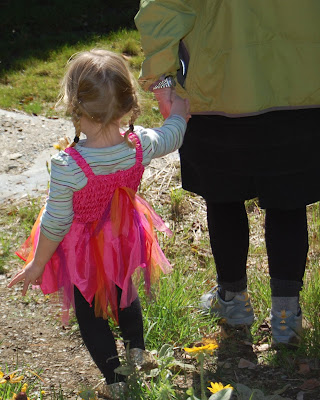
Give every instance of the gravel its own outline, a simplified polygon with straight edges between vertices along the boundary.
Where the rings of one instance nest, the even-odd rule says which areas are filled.
[[[0,202],[28,196],[36,196],[41,194],[47,189],[49,177],[47,170],[47,162],[50,166],[50,158],[57,150],[53,149],[53,144],[57,142],[58,138],[66,136],[73,137],[73,127],[70,121],[63,119],[51,119],[15,112],[0,110],[0,137],[1,141],[0,184]]]

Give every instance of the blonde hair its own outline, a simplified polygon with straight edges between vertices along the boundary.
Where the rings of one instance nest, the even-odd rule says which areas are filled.
[[[102,128],[120,119],[125,115],[131,112],[131,116],[129,122],[129,129],[125,132],[125,137],[129,145],[132,145],[128,138],[129,133],[133,131],[133,125],[135,120],[140,113],[140,108],[137,95],[135,82],[123,57],[115,53],[105,50],[96,49],[78,53],[71,57],[67,64],[68,68],[61,85],[61,97],[67,107],[67,112],[71,114],[76,134],[74,141],[70,146],[74,146],[79,140],[81,129],[80,118],[84,116],[102,125]]]

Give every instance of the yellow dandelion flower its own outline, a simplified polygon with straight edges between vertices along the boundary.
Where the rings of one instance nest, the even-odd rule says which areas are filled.
[[[201,342],[205,345],[212,344],[216,344],[214,345],[218,346],[217,340],[214,338],[207,337],[207,338],[205,337],[203,338],[202,338]]]
[[[3,384],[7,382],[6,378],[5,380],[4,378],[4,374],[0,369],[0,384]]]
[[[24,378],[24,376],[23,375],[16,377],[16,375],[15,377],[16,373],[13,373],[9,375],[9,379],[6,379],[10,381],[10,383],[17,383],[23,380]]]
[[[66,146],[67,148],[69,144],[69,139],[66,137],[62,138],[60,138],[58,139],[58,143],[54,143],[53,146],[55,149],[60,150],[65,150]]]
[[[25,393],[26,392],[28,388],[28,384],[26,383],[24,384],[23,385],[21,389],[22,390],[20,391]]]
[[[3,384],[7,382],[13,383],[17,383],[21,381],[24,377],[23,375],[16,377],[16,372],[14,372],[10,374],[5,375],[1,370],[0,373],[0,384]]]
[[[195,354],[204,353],[210,354],[212,355],[214,350],[218,348],[218,346],[216,343],[212,343],[204,346],[188,348],[184,348],[184,349],[186,352]]]
[[[229,384],[225,386],[220,382],[219,383],[215,382],[217,383],[210,382],[211,386],[212,387],[207,387],[211,393],[216,393],[224,389],[228,388],[233,389],[233,387]]]

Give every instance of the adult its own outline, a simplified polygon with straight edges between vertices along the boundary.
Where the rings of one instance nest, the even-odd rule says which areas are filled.
[[[206,201],[210,240],[216,267],[218,287],[201,297],[201,303],[204,308],[225,319],[232,326],[252,324],[254,316],[248,296],[246,266],[249,241],[249,227],[244,201],[258,196],[260,207],[266,211],[265,234],[269,268],[272,301],[271,318],[273,342],[288,344],[298,341],[302,325],[302,315],[298,295],[302,288],[308,249],[308,234],[306,206],[320,199],[318,151],[320,143],[320,132],[316,127],[320,118],[320,1],[306,0],[302,5],[300,0],[271,0],[267,2],[251,0],[142,0],[135,22],[140,34],[145,57],[141,68],[140,83],[145,90],[153,90],[165,117],[170,109],[170,92],[175,83],[177,93],[189,99],[192,117],[189,121],[184,143],[180,151],[182,182],[183,188],[203,196]]]

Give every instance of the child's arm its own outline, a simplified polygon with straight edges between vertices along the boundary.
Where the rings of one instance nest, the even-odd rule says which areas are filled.
[[[181,147],[186,129],[187,125],[187,121],[189,118],[189,101],[178,96],[173,92],[172,94],[171,113],[162,126],[158,128],[148,129],[144,129],[141,133],[141,140],[143,148],[143,164],[146,166],[155,158],[164,156],[176,150]]]
[[[44,271],[45,266],[52,256],[57,248],[60,242],[50,240],[44,235],[41,232],[39,236],[39,241],[37,247],[34,258],[25,268],[17,273],[12,279],[8,285],[9,288],[21,281],[24,281],[22,292],[23,297],[25,295],[28,289],[30,283],[34,285],[39,285],[41,282],[41,277]]]

